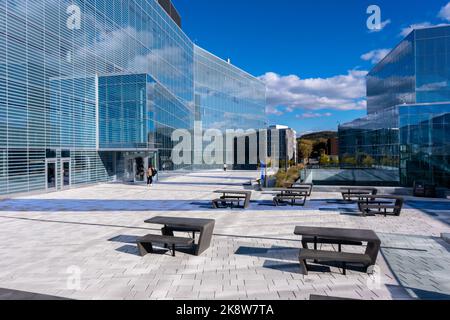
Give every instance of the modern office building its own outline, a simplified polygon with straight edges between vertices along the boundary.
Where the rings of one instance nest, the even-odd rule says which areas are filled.
[[[249,130],[256,132],[267,128],[267,118],[265,110],[266,102],[266,88],[263,82],[244,71],[232,65],[229,61],[225,61],[197,46],[194,46],[194,73],[195,95],[195,121],[201,123],[203,131],[212,129],[221,131],[225,136],[223,140],[223,150],[217,150],[223,154],[223,162],[215,164],[196,163],[196,168],[223,167],[223,163],[228,161],[228,165],[239,168],[237,156],[238,150],[235,144],[245,144],[255,152],[257,147],[256,143],[249,144],[248,138],[255,135],[249,134]],[[227,141],[226,130],[233,130],[237,133],[228,137],[231,141]],[[207,146],[209,142],[204,142],[203,147]],[[196,155],[202,150],[195,150]],[[226,154],[233,151],[234,155]]]
[[[181,28],[181,18],[169,0],[69,0],[0,0],[0,195],[25,192],[58,190],[70,187],[115,180],[142,181],[145,168],[151,163],[161,170],[193,169],[191,165],[175,165],[170,157],[174,143],[170,138],[175,129],[193,130],[195,120],[200,116],[210,126],[214,126],[214,119],[241,119],[238,125],[257,126],[264,122],[265,88],[257,79],[226,62],[195,46]],[[239,117],[231,117],[234,111]]]
[[[268,132],[268,156],[269,161],[273,164],[278,164],[278,167],[286,169],[287,168],[298,163],[297,140],[297,132],[289,127],[281,125],[274,125],[269,127]],[[274,146],[279,146],[276,148],[272,147]],[[273,141],[275,139],[278,141]]]
[[[368,116],[339,127],[340,156],[342,164],[359,165],[373,161],[374,165],[383,168],[399,170],[400,185],[410,186],[416,181],[424,181],[450,188],[450,26],[441,26],[414,30],[367,75],[367,87]],[[370,157],[371,161],[366,161]]]

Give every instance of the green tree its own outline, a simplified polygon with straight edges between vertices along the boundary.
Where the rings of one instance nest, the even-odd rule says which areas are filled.
[[[325,166],[330,164],[331,160],[329,156],[325,154],[322,154],[319,161],[320,165]]]
[[[317,139],[313,144],[313,151],[312,153],[313,157],[319,158],[320,160],[320,156],[327,153],[328,145],[328,140],[326,139]]]
[[[375,165],[375,160],[370,156],[366,156],[363,161],[362,163],[365,167],[369,167],[369,168],[373,167],[374,163]]]
[[[344,156],[342,160],[342,162],[344,165],[351,166],[356,166],[357,162],[356,158],[349,156]]]
[[[300,139],[298,143],[298,158],[301,160],[308,160],[311,156],[313,149],[313,142],[309,140],[304,139]]]

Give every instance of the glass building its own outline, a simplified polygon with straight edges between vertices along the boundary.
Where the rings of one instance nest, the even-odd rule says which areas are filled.
[[[76,186],[115,180],[136,181],[142,180],[142,170],[151,163],[161,170],[187,169],[174,165],[171,158],[172,143],[170,134],[177,129],[192,130],[196,114],[195,103],[194,68],[198,50],[181,28],[181,18],[169,0],[0,0],[0,195],[36,191],[52,191]],[[236,87],[235,81],[245,88],[257,87],[256,92],[262,96],[254,98],[264,105],[266,95],[260,82],[250,75],[244,77],[228,77],[215,90],[228,94],[230,88]],[[237,68],[222,62],[223,70],[213,68],[208,72],[237,72]],[[215,105],[225,118],[229,105]],[[241,114],[253,114],[256,109],[242,110]],[[197,67],[196,78],[203,78]]]
[[[195,121],[201,122],[203,131],[210,129],[220,130],[225,136],[226,130],[242,130],[246,134],[238,135],[241,143],[247,143],[247,150],[250,146],[249,142],[244,140],[249,138],[248,129],[257,131],[267,129],[267,119],[265,110],[266,104],[266,88],[264,83],[242,70],[221,59],[199,47],[195,45],[194,50],[195,108]],[[227,141],[224,140],[223,160],[227,159],[226,149]],[[250,152],[258,153],[256,143]],[[202,150],[193,150],[198,154]],[[236,157],[232,157],[236,160],[231,165],[237,162]],[[207,144],[203,143],[203,150]],[[203,165],[196,165],[197,169]],[[252,135],[257,140],[256,134]],[[223,167],[223,163],[217,166]],[[234,146],[231,150],[236,151]]]
[[[445,187],[450,187],[449,170],[449,147],[450,141],[448,120],[450,113],[450,26],[442,26],[414,30],[367,75],[367,92],[368,116],[340,126],[339,131],[341,164],[346,165],[359,165],[369,158],[365,163],[371,163],[375,166],[399,170],[399,184],[410,187],[415,181],[431,182]]]

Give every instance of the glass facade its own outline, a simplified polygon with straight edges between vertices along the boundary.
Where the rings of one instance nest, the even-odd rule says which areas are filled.
[[[213,128],[221,130],[232,129],[263,129],[267,127],[267,120],[265,112],[265,107],[266,103],[265,96],[265,85],[259,80],[208,52],[196,46],[194,50],[195,56],[195,76],[196,114],[196,121],[202,121],[205,129]]]
[[[450,101],[450,27],[439,27],[441,28],[420,29],[415,31],[417,76],[416,93],[417,96],[416,103],[423,103],[446,102]]]
[[[0,194],[61,189],[70,186],[109,181],[114,178],[111,165],[116,163],[116,167],[127,167],[127,163],[117,164],[117,159],[133,158],[132,151],[140,152],[141,147],[146,150],[145,157],[156,150],[159,158],[153,163],[173,170],[178,168],[170,164],[171,132],[179,128],[192,128],[194,116],[194,45],[156,0],[0,0]],[[122,155],[102,149],[115,149],[129,149]],[[133,167],[141,166],[142,155],[138,154]]]
[[[450,26],[442,26],[415,30],[409,35],[368,74],[367,82],[368,116],[340,126],[339,131],[341,163],[355,166],[362,163],[369,156],[373,165],[393,167],[399,169],[400,183],[405,186],[410,186],[416,181],[432,182],[442,186],[449,186],[449,143],[448,118],[450,95]]]
[[[450,104],[422,105],[402,106],[400,109],[400,153],[401,157],[400,176],[403,185],[412,185],[415,180],[427,181],[441,186],[450,187]]]
[[[367,76],[367,98],[368,114],[376,113],[391,108],[396,105],[408,103],[409,104],[415,103],[416,96],[415,93],[415,85],[416,81],[415,76],[415,44],[414,37],[415,33],[413,32],[404,40],[388,55],[377,65],[373,69]]]
[[[391,108],[383,112],[369,115],[364,118],[358,119],[353,122],[339,126],[339,147],[341,158],[341,165],[345,167],[363,167],[368,161],[369,156],[375,166],[390,168],[394,167],[398,168],[399,162],[399,152],[398,148],[399,142],[398,108]]]
[[[264,84],[259,80],[238,68],[195,45],[194,50],[195,108],[195,121],[201,121],[204,130],[213,129],[220,130],[223,134],[227,130],[259,130],[267,128],[267,118],[265,110],[266,102],[266,89]],[[227,157],[224,149],[224,159],[228,158]]]

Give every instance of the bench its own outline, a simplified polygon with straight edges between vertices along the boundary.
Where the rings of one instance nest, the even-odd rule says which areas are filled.
[[[349,241],[333,239],[319,238],[315,239],[314,237],[313,237],[306,236],[302,237],[302,245],[304,249],[309,249],[308,244],[321,244],[338,245],[338,251],[342,253],[342,246],[346,245],[347,246],[362,246],[363,244],[362,242],[356,241]]]
[[[235,207],[235,203],[239,207],[246,209],[250,206],[250,202],[252,194],[252,191],[234,190],[218,190],[213,193],[218,193],[223,195],[221,197],[212,201],[213,208],[218,209],[222,205],[223,207],[227,207],[231,205],[231,209]],[[240,206],[241,202],[244,202],[243,206]]]
[[[164,246],[169,248],[172,252],[172,256],[175,257],[175,250],[176,246],[194,246],[194,239],[190,238],[183,238],[170,236],[156,235],[150,234],[152,235],[147,235],[141,238],[137,239],[137,245],[141,256],[144,256],[150,253],[153,253],[153,244],[155,243],[164,244]]]
[[[361,200],[363,196],[370,196],[370,195],[374,196],[378,194],[378,190],[374,188],[350,188],[346,189],[342,189],[342,196],[345,201]]]
[[[214,209],[218,209],[218,208],[231,206],[231,208],[238,207],[242,206],[239,204],[243,201],[245,201],[245,196],[244,198],[240,197],[220,197],[222,198],[215,199],[212,201]]]
[[[292,185],[287,188],[290,188],[299,190],[303,190],[307,192],[307,196],[310,197],[312,193],[314,186],[313,184],[292,184]]]
[[[192,232],[192,236],[194,240],[196,237],[197,232],[201,232],[198,230],[199,231],[194,231],[192,227],[188,227],[170,226],[166,226],[161,229],[162,233],[162,235],[167,236],[171,236],[173,237],[175,232],[183,232],[191,234]]]
[[[298,205],[304,206],[306,203],[307,197],[306,195],[285,193],[286,194],[280,194],[273,198],[273,202],[277,207],[282,202],[289,201],[291,202],[291,206]],[[301,203],[297,203],[297,200],[301,200]]]
[[[301,249],[299,256],[299,261],[302,266],[304,271],[304,275],[308,275],[308,267],[307,260],[311,260],[323,262],[339,262],[342,264],[343,274],[346,275],[347,267],[348,263],[356,264],[360,264],[367,268],[371,265],[372,261],[371,257],[367,254],[344,253],[340,252],[322,251],[317,250]]]
[[[390,196],[366,196],[361,198],[358,202],[358,207],[360,211],[364,215],[372,215],[381,214],[385,216],[390,215],[400,216],[403,208],[404,203],[404,199],[402,197]]]

